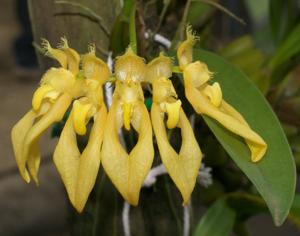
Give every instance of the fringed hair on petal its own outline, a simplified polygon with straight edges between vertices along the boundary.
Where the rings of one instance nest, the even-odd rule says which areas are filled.
[[[88,46],[88,53],[92,55],[96,55],[96,48],[95,43],[90,43]]]
[[[189,23],[186,27],[186,35],[187,39],[186,39],[189,43],[190,41],[191,46],[194,46],[196,42],[200,40],[200,37],[196,35],[196,31],[193,31],[192,27]]]
[[[49,41],[43,38],[41,40],[41,46],[44,51],[45,51],[45,55],[58,61],[62,67],[66,69],[67,67],[67,56],[62,50],[58,49],[54,49],[49,42]]]
[[[185,70],[183,69],[190,63],[192,63],[193,59],[193,47],[195,44],[199,39],[199,37],[197,37],[195,32],[192,31],[192,28],[189,24],[186,28],[186,40],[181,43],[178,48],[177,53],[177,57],[179,62],[179,66],[181,70]]]
[[[60,43],[58,45],[59,50],[60,49],[64,49],[69,48],[68,41],[66,37],[67,36],[64,36],[60,38]]]

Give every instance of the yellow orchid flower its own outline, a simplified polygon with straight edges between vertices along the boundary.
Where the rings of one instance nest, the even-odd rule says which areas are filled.
[[[161,159],[169,174],[182,196],[184,205],[188,202],[195,185],[201,163],[202,154],[188,119],[183,109],[171,80],[173,64],[171,59],[161,54],[146,65],[144,59],[136,55],[129,46],[125,54],[117,58],[115,65],[113,81],[115,86],[112,104],[108,113],[103,97],[103,85],[110,80],[111,73],[106,63],[96,57],[94,45],[89,48],[89,52],[81,57],[75,50],[69,47],[66,39],[62,38],[61,45],[56,49],[52,48],[48,41],[43,40],[43,46],[46,50],[46,54],[59,62],[60,68],[50,68],[42,77],[40,85],[33,95],[32,102],[32,108],[12,129],[12,142],[17,164],[21,175],[26,182],[30,182],[31,176],[38,184],[38,171],[40,163],[40,152],[38,146],[39,137],[53,123],[61,120],[68,108],[72,105],[70,114],[63,129],[53,155],[54,162],[65,186],[69,199],[78,212],[82,211],[94,186],[101,162],[106,173],[125,200],[132,205],[137,205],[141,188],[153,162],[154,154],[152,127],[155,135]],[[183,74],[185,91],[185,95],[197,113],[209,116],[216,120],[230,131],[244,138],[251,152],[251,160],[255,162],[260,160],[266,152],[267,146],[263,139],[252,130],[241,114],[226,102],[223,98],[221,87],[217,82],[211,83],[212,74],[205,63],[198,61],[193,62],[193,47],[197,39],[188,27],[187,32],[187,39],[181,43],[177,51],[180,70]],[[138,134],[137,142],[131,151],[127,151],[119,138],[120,129],[124,128],[129,131],[133,128]],[[180,151],[176,152],[169,142],[167,132],[178,127],[181,131],[182,141]],[[144,102],[142,83],[152,84],[153,100],[150,117]],[[85,135],[88,131],[87,124],[92,121],[89,137],[86,147],[82,150],[78,148],[76,135]]]
[[[212,78],[212,74],[208,69],[206,64],[199,61],[193,62],[192,54],[193,52],[193,47],[197,39],[193,34],[189,26],[187,29],[187,39],[178,46],[177,55],[179,62],[179,66],[183,73],[185,90],[185,94],[190,103],[198,114],[201,114],[209,116],[216,120],[226,128],[232,132],[244,138],[251,152],[251,160],[255,162],[259,161],[264,155],[267,149],[267,145],[263,139],[255,132],[251,128],[241,114],[237,111],[223,99],[221,89],[219,83],[215,82],[212,85],[207,82]]]
[[[198,174],[201,162],[202,154],[193,132],[193,130],[181,106],[181,101],[177,99],[177,95],[172,83],[168,78],[172,76],[172,63],[170,58],[166,57],[161,54],[159,57],[151,61],[147,66],[147,75],[147,80],[152,83],[153,89],[153,102],[151,110],[151,119],[160,154],[162,161],[175,184],[182,194],[184,204],[188,203],[191,194],[194,188]],[[164,120],[165,115],[167,115],[167,120],[166,125],[169,130],[177,127],[181,129],[182,141],[181,148],[178,154],[169,143]]]
[[[78,71],[75,68],[79,66],[78,54],[72,49],[68,47],[65,39],[63,39],[63,46],[59,49],[53,49],[50,45],[48,41],[44,40],[43,45],[47,53],[47,55],[57,60],[61,66],[60,68],[50,68],[43,76],[39,87],[34,93],[32,101],[32,108],[13,128],[11,134],[12,142],[16,160],[21,175],[26,182],[30,182],[30,174],[38,185],[38,177],[37,177],[40,161],[40,152],[38,146],[38,141],[42,133],[53,123],[61,120],[72,101],[73,97],[79,97],[82,93],[82,81],[77,78],[75,73]]]
[[[152,132],[151,123],[148,112],[144,104],[144,98],[141,83],[145,78],[146,66],[143,59],[134,54],[130,47],[126,53],[118,58],[115,64],[115,74],[117,79],[113,96],[113,101],[109,111],[104,132],[103,144],[101,154],[101,161],[105,171],[115,186],[126,201],[133,205],[137,205],[141,188],[145,178],[151,167],[154,156],[154,151],[152,137]],[[119,130],[124,126],[125,129],[130,130],[131,126],[138,132],[138,141],[130,153],[125,150],[119,140]]]
[[[67,191],[69,198],[71,202],[78,212],[82,211],[85,205],[89,195],[95,183],[100,165],[100,152],[103,138],[103,134],[107,115],[107,110],[103,100],[103,84],[108,80],[110,73],[108,66],[101,60],[95,56],[95,50],[92,46],[89,53],[83,56],[82,63],[83,75],[85,76],[86,90],[84,96],[74,101],[72,110],[68,119],[63,129],[57,146],[54,153],[54,162],[61,176]],[[87,131],[86,125],[92,117],[94,122],[90,134],[88,142],[82,153],[78,150],[76,135],[84,135]]]

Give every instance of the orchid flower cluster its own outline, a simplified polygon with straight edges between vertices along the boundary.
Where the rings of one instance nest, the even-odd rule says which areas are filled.
[[[184,205],[188,202],[195,185],[201,163],[202,154],[190,124],[175,90],[171,80],[173,65],[172,59],[162,54],[146,64],[144,59],[136,55],[129,46],[124,55],[120,56],[116,59],[113,74],[105,62],[95,56],[95,47],[90,46],[89,52],[81,57],[75,50],[69,47],[66,39],[62,39],[61,45],[56,49],[51,47],[48,41],[43,41],[43,48],[47,51],[47,55],[59,62],[60,68],[50,68],[42,77],[40,85],[33,95],[32,108],[12,129],[12,140],[16,161],[21,175],[28,184],[32,178],[38,184],[38,173],[40,162],[40,154],[38,143],[41,134],[54,123],[62,120],[67,110],[71,110],[61,134],[53,155],[54,162],[65,186],[69,199],[78,212],[82,211],[96,180],[99,169],[101,163],[107,175],[126,201],[133,205],[138,205],[139,196],[143,183],[151,167],[154,159],[153,130],[161,160],[182,196]],[[224,101],[219,83],[210,81],[213,75],[208,69],[207,65],[200,61],[193,61],[193,47],[197,39],[188,27],[186,40],[179,45],[177,52],[180,72],[183,76],[186,97],[196,112],[213,118],[230,131],[244,138],[251,152],[251,161],[258,162],[266,152],[267,146],[263,139],[252,130],[240,113]],[[138,140],[133,149],[129,152],[124,148],[119,138],[119,131],[122,127],[129,131],[133,129],[138,133]],[[182,141],[180,151],[176,152],[169,142],[167,131],[178,127],[181,131]],[[115,86],[112,104],[108,112],[103,96],[103,86],[108,82],[113,82]],[[152,104],[150,114],[145,106],[143,88],[144,83],[152,86]],[[88,130],[88,122],[92,123],[87,144],[83,151],[79,150],[77,143],[77,135],[85,135]]]

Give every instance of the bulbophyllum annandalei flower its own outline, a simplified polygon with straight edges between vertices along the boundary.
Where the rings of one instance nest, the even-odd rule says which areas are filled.
[[[96,57],[94,48],[90,46],[90,52],[82,57],[82,60],[77,52],[69,47],[66,40],[62,38],[62,43],[58,49],[53,49],[47,41],[43,41],[43,46],[47,55],[57,60],[61,66],[60,68],[51,68],[42,77],[40,86],[33,95],[32,104],[32,109],[12,128],[12,139],[13,147],[16,159],[21,175],[26,182],[30,182],[30,174],[36,183],[38,183],[38,179],[37,175],[40,162],[40,153],[38,147],[39,138],[44,131],[55,122],[62,120],[63,117],[74,100],[73,106],[54,153],[54,162],[61,176],[68,193],[70,201],[79,212],[82,210],[93,187],[97,176],[100,164],[100,150],[102,142],[103,130],[106,118],[106,108],[103,101],[102,85],[106,82],[110,75],[108,67],[103,61]],[[76,140],[76,134],[83,135],[86,133],[86,124],[91,117],[95,120],[92,128],[87,146],[81,154],[78,148]]]
[[[212,77],[213,73],[209,71],[207,65],[204,63],[199,61],[193,62],[193,47],[197,40],[190,27],[187,27],[186,33],[187,39],[179,45],[177,52],[177,56],[179,63],[179,67],[183,73],[185,92],[185,96],[193,107],[196,113],[206,115],[216,120],[230,131],[244,138],[251,152],[251,160],[255,162],[259,161],[264,155],[267,149],[267,145],[263,139],[255,132],[251,128],[241,114],[237,111],[223,99],[221,87],[217,81],[209,85],[210,80]]]
[[[146,107],[144,103],[144,96],[141,84],[145,79],[146,66],[144,60],[133,53],[130,47],[124,55],[117,58],[115,65],[115,74],[116,78],[115,89],[112,102],[105,127],[103,145],[101,153],[101,161],[105,171],[113,183],[126,201],[133,205],[137,205],[141,188],[145,178],[151,167],[154,156],[151,121]],[[135,129],[138,134],[138,141],[129,154],[123,147],[119,139],[119,130],[124,126],[126,130]]]
[[[67,40],[63,39],[61,45],[56,49],[52,48],[46,40],[43,44],[48,56],[58,60],[61,67],[49,69],[42,77],[40,85],[32,97],[32,109],[12,128],[12,141],[15,155],[21,176],[29,183],[31,176],[38,184],[38,172],[40,161],[40,153],[38,147],[38,140],[42,133],[55,122],[60,121],[69,108],[70,112],[53,155],[54,162],[65,186],[69,199],[79,213],[83,210],[91,191],[94,186],[101,163],[106,173],[125,200],[134,206],[138,204],[140,192],[144,181],[152,165],[154,157],[153,137],[155,137],[160,157],[170,176],[182,195],[184,205],[188,202],[195,185],[201,163],[202,153],[180,100],[171,81],[173,66],[172,59],[161,54],[147,64],[144,59],[136,55],[129,46],[125,53],[116,59],[114,73],[110,71],[107,64],[95,56],[95,48],[91,46],[88,53],[80,57],[76,51],[68,46]],[[224,101],[219,83],[209,84],[212,74],[205,63],[199,61],[193,62],[192,52],[196,39],[188,28],[187,38],[179,47],[177,53],[180,69],[183,74],[185,91],[185,95],[197,113],[210,116],[232,132],[237,134],[244,138],[251,151],[251,161],[259,161],[263,156],[267,147],[262,138],[251,129],[245,120],[234,108]],[[119,136],[123,127],[130,132],[134,129],[138,135],[137,141],[131,151],[126,150]],[[175,151],[168,139],[168,132],[178,127],[181,132],[181,147],[179,152]],[[114,84],[114,90],[112,104],[108,112],[103,97],[103,86],[109,81]],[[145,84],[152,87],[152,103],[150,115],[145,105],[143,88]],[[84,149],[80,150],[77,143],[77,136],[87,134],[90,126],[89,138]]]
[[[162,161],[175,184],[180,191],[183,198],[183,204],[187,203],[195,185],[201,162],[202,154],[199,146],[194,135],[193,130],[185,113],[181,106],[181,101],[178,99],[177,94],[170,79],[169,79],[172,75],[172,63],[170,58],[166,57],[161,54],[159,57],[151,61],[147,66],[148,81],[152,83],[153,97],[153,103],[151,109],[151,119],[160,155]],[[171,130],[177,127],[181,129],[182,142],[179,154],[175,151],[169,142],[166,127]],[[163,122],[166,115],[167,117],[167,122]]]
[[[100,152],[103,138],[104,126],[107,115],[107,110],[103,98],[103,85],[108,81],[110,74],[108,66],[100,59],[95,56],[95,48],[90,46],[90,51],[82,57],[82,71],[85,83],[85,89],[84,93],[81,97],[76,99],[73,103],[72,109],[60,136],[58,143],[53,156],[55,164],[65,185],[70,201],[79,212],[81,212],[95,183],[100,165]],[[76,135],[85,135],[87,131],[87,123],[93,118],[93,124],[90,132],[89,139],[86,146],[82,152],[78,149]]]
[[[79,56],[73,49],[69,48],[65,39],[63,39],[60,49],[53,49],[47,41],[42,42],[47,54],[47,55],[57,60],[61,66],[60,68],[50,68],[43,76],[39,87],[34,93],[32,101],[32,109],[12,128],[12,142],[16,160],[21,175],[26,182],[30,182],[30,175],[37,184],[38,182],[37,175],[40,163],[40,152],[38,146],[38,140],[44,131],[55,122],[60,121],[64,115],[72,101],[72,99],[81,96],[83,93],[83,82],[78,75]]]

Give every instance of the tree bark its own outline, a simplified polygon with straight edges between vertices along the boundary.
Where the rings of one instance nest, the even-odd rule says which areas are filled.
[[[50,41],[51,45],[56,46],[59,42],[61,37],[65,36],[68,40],[71,47],[75,49],[80,53],[84,53],[87,52],[87,48],[90,43],[95,43],[98,50],[98,56],[104,58],[107,56],[102,52],[109,49],[109,36],[102,28],[106,28],[109,34],[110,33],[114,20],[120,9],[120,0],[75,0],[69,2],[81,5],[88,8],[102,18],[101,25],[99,21],[88,12],[80,7],[69,4],[59,4],[54,1],[56,0],[28,0],[29,9],[34,39],[37,44],[40,44],[40,39],[44,38]],[[47,60],[39,53],[37,53],[42,67],[49,66],[49,60]]]

